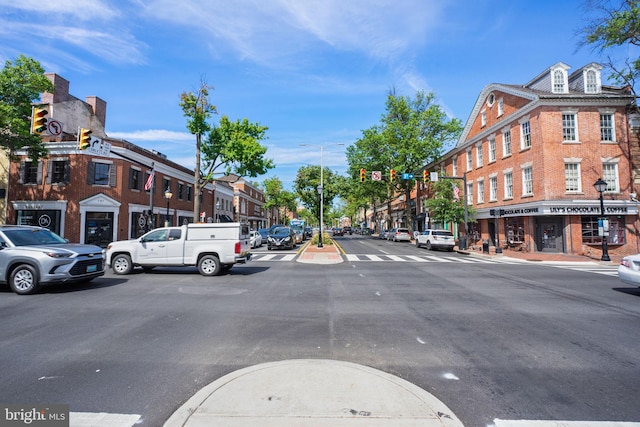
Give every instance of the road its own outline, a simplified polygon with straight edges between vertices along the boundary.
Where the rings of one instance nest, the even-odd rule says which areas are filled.
[[[450,408],[466,426],[488,426],[496,419],[640,421],[640,338],[640,290],[621,284],[615,276],[534,264],[463,262],[464,255],[418,249],[409,244],[387,242],[356,235],[337,239],[349,254],[444,257],[448,261],[347,261],[330,267],[289,261],[257,260],[217,278],[200,277],[195,269],[161,269],[119,277],[110,273],[90,284],[59,286],[33,296],[15,296],[4,286],[0,288],[0,311],[4,327],[0,333],[3,349],[0,355],[0,403],[68,403],[74,412],[140,414],[140,425],[159,426],[198,389],[233,371],[265,362],[310,358],[333,359],[366,365],[401,377],[430,392]],[[255,254],[283,256],[295,253],[270,251],[263,247]]]

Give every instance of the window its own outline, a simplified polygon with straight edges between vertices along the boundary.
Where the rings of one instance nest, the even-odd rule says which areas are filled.
[[[142,172],[138,169],[132,168],[130,169],[129,180],[129,189],[141,190],[142,188],[142,183],[141,178]]]
[[[528,167],[523,167],[522,171],[523,181],[523,195],[532,195],[533,193],[533,188],[532,167],[530,166],[526,166]]]
[[[193,190],[192,186],[187,186],[186,191],[187,191],[186,198],[187,201],[192,201],[192,198]]]
[[[483,203],[484,201],[484,180],[478,180],[477,187],[478,193],[477,197],[478,203]]]
[[[499,117],[503,115],[504,113],[504,103],[503,98],[499,98],[498,101],[498,105],[497,116]]]
[[[466,155],[467,171],[471,171],[472,169],[472,149],[470,148],[466,150]]]
[[[574,113],[563,113],[562,116],[563,138],[563,141],[577,141],[577,137],[576,114]]]
[[[467,203],[468,205],[472,205],[473,203],[473,183],[471,182],[469,183],[468,181],[467,186]]]
[[[506,233],[507,239],[509,244],[518,243],[525,243],[524,218],[522,217],[506,217],[505,220]]]
[[[70,179],[70,167],[69,160],[65,159],[51,159],[47,165],[48,169],[47,174],[47,184],[65,184],[69,183]]]
[[[477,168],[483,166],[483,156],[482,145],[481,143],[476,146]]]
[[[600,116],[601,140],[602,141],[612,142],[615,141],[615,136],[613,122],[613,114],[609,113],[601,113]]]
[[[495,138],[490,138],[489,141],[489,162],[495,162],[496,160],[496,145]]]
[[[183,200],[184,198],[184,187],[185,187],[183,183],[178,183],[178,192],[177,197],[179,200]]]
[[[503,139],[503,157],[506,157],[511,155],[511,133],[509,129],[506,129],[508,130],[503,131],[502,135]]]
[[[522,123],[521,124],[521,149],[526,149],[531,147],[530,121],[526,121]]]
[[[504,173],[504,198],[507,199],[512,199],[513,197],[513,176],[511,171]]]
[[[585,78],[586,82],[585,91],[587,93],[598,93],[598,83],[597,72],[594,70],[588,70],[587,69]]]
[[[580,179],[580,163],[565,163],[565,192],[581,192]]]
[[[163,180],[163,185],[162,189],[163,193],[167,191],[172,191],[171,185],[171,181],[169,179],[165,178]]]
[[[42,166],[41,162],[25,161],[21,162],[20,175],[19,183],[24,184],[41,184],[42,176]]]
[[[482,127],[486,126],[487,122],[486,110],[483,110],[481,113],[481,125]]]
[[[599,226],[599,216],[582,216],[582,243],[587,244],[602,244],[602,238],[599,234],[598,226]],[[624,216],[619,217],[606,217],[609,221],[609,235],[606,241],[610,244],[619,244],[621,245],[626,243],[626,236]]]
[[[610,162],[612,163],[603,163],[603,171],[602,178],[607,184],[605,192],[619,192],[618,167],[617,163]]]
[[[490,201],[496,201],[497,199],[497,176],[491,176],[490,179]]]
[[[457,156],[454,156],[452,160],[452,175],[455,176],[456,176],[458,172],[457,167]]]
[[[557,69],[553,72],[553,93],[565,93],[565,74],[563,70]]]
[[[116,186],[115,177],[115,166],[111,163],[107,162],[91,161],[89,165],[87,177],[87,183],[90,185]]]

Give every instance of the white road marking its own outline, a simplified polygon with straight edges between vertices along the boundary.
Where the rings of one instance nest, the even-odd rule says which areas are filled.
[[[494,419],[494,427],[640,427],[640,422],[626,422],[604,421],[569,421],[547,420],[508,420]]]

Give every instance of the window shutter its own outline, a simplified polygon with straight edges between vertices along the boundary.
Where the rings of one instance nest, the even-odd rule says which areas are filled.
[[[21,161],[20,163],[19,178],[18,183],[20,184],[24,184],[25,170],[25,161]]]
[[[111,164],[110,166],[109,164],[109,184],[111,187],[115,187],[116,185],[116,166],[115,164]]]
[[[87,183],[88,185],[92,185],[94,183],[95,175],[95,163],[93,162],[89,162],[88,167],[87,179]]]
[[[70,162],[69,160],[65,160],[64,165],[64,175],[63,180],[65,184],[68,184],[70,181]]]
[[[43,162],[38,162],[37,177],[37,184],[42,184]]]
[[[49,160],[48,160],[47,164],[46,183],[47,184],[51,184],[52,179],[53,161]]]

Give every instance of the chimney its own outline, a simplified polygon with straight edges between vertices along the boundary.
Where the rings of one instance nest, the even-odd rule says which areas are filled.
[[[106,118],[106,108],[107,102],[96,96],[89,96],[85,98],[85,102],[91,107],[92,113],[101,125],[103,129],[105,128]]]
[[[42,95],[42,102],[46,104],[53,104],[58,103],[65,102],[69,100],[69,81],[58,75],[54,73],[45,73],[45,77],[46,77],[53,83],[54,89],[54,93],[44,92]]]

